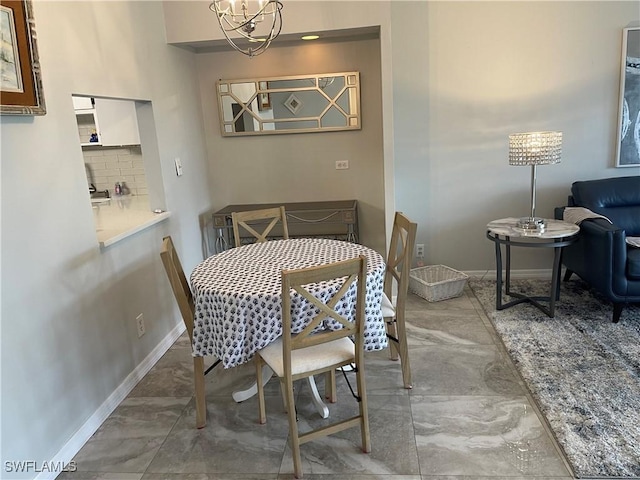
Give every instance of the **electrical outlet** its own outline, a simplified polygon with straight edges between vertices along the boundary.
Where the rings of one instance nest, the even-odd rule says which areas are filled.
[[[181,161],[181,159],[177,157],[174,159],[176,171],[177,176],[182,176],[183,174],[183,169]]]
[[[347,160],[340,160],[335,162],[335,168],[339,170],[344,169],[349,169],[349,161]]]
[[[142,313],[141,313],[136,317],[136,321],[138,336],[139,338],[143,336],[145,333],[145,328],[144,317]]]
[[[416,257],[424,257],[424,244],[416,244],[416,251],[415,253]]]

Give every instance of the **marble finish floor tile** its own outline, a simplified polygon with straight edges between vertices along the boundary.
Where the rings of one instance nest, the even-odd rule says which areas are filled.
[[[302,462],[304,474],[341,475],[371,474],[376,475],[416,475],[420,473],[413,429],[410,404],[408,397],[372,395],[368,397],[370,431],[372,451],[366,455],[361,449],[361,434],[359,428],[353,428],[301,445]],[[356,415],[358,411],[358,405],[354,397],[341,395],[336,404],[329,404],[330,418],[326,420],[320,418],[308,402],[298,401],[298,428],[301,433]],[[290,446],[287,445],[280,470],[281,474],[293,474],[293,462]]]
[[[444,310],[435,314],[431,311],[420,311],[408,312],[405,317],[407,332],[407,339],[409,346],[440,345],[494,345],[494,340],[486,325],[476,316],[474,311],[464,310]]]
[[[527,476],[522,475],[510,476],[494,476],[472,475],[447,475],[437,476],[423,475],[420,480],[573,480],[574,476],[545,476],[541,475]]]
[[[213,401],[207,398],[207,425],[201,429],[194,428],[195,420],[195,401],[190,403],[170,433],[147,470],[148,473],[212,473],[273,474],[278,473],[288,433],[288,424],[285,416],[270,415],[266,425],[258,424],[258,407],[256,397],[241,403],[236,403],[230,398],[215,397]],[[279,396],[266,397],[267,412],[282,412],[282,402]]]
[[[78,472],[104,472],[143,473],[149,465],[189,401],[189,397],[174,398],[170,397],[153,398],[147,397],[140,398],[132,397],[123,401],[83,447],[74,458]]]
[[[120,473],[98,472],[84,472],[62,472],[55,480],[67,480],[71,479],[76,480],[142,480],[144,473]]]
[[[438,395],[524,395],[525,390],[508,360],[502,355],[496,346],[474,345],[436,345],[432,346],[411,348],[409,356],[411,362],[413,387],[411,394]]]
[[[305,473],[303,478],[307,480],[420,480],[424,478],[419,475],[393,475],[359,474],[307,474]],[[287,475],[283,474],[278,477],[279,480],[290,480],[296,478],[291,474]]]
[[[422,475],[472,475],[505,476],[531,475],[546,476],[570,476],[554,446],[547,436],[544,428],[525,397],[441,396],[417,396],[411,396],[416,442],[420,460]]]
[[[173,345],[171,349],[182,348],[186,348],[191,349],[191,342],[187,332],[185,330],[176,341]]]
[[[193,371],[193,360],[190,349],[186,348],[172,348],[163,356],[136,386],[129,395],[131,397],[189,397],[193,395],[194,388]]]
[[[141,480],[276,480],[279,478],[278,474],[268,474],[264,473],[254,474],[218,474],[220,473],[212,474],[201,473],[189,474],[157,473],[148,473],[143,476]]]
[[[301,445],[304,478],[311,480],[568,480],[571,476],[547,428],[541,422],[489,319],[467,287],[461,297],[432,303],[410,293],[406,311],[414,389],[403,389],[400,361],[390,361],[388,350],[365,353],[365,372],[369,405],[372,453],[361,453],[359,427]],[[288,424],[277,379],[272,379],[265,388],[267,404],[267,425],[258,425],[258,405],[255,396],[237,405],[232,399],[232,393],[255,383],[255,371],[253,363],[226,370],[219,365],[205,377],[208,424],[201,430],[195,428],[195,405],[193,397],[193,364],[188,336],[184,333],[75,456],[78,471],[61,473],[59,480],[292,480],[293,465],[288,439]],[[295,386],[300,430],[315,428],[325,422],[309,401],[310,389],[303,380]],[[341,372],[337,372],[338,403],[328,404],[332,421],[354,415],[358,407]],[[315,378],[322,395],[324,376]],[[346,374],[355,390],[355,373]],[[216,359],[207,356],[206,367]]]
[[[413,311],[432,311],[455,310],[473,310],[470,297],[474,295],[466,288],[461,296],[441,301],[434,302],[430,302],[423,298],[413,293],[408,294],[406,303],[405,312],[407,314]]]

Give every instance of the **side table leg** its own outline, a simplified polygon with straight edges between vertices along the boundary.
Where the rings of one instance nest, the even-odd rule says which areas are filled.
[[[496,238],[494,241],[495,245],[496,257],[496,310],[502,310],[502,258],[501,249],[499,241]]]
[[[224,233],[222,228],[217,228],[217,231],[218,235],[215,241],[215,243],[214,247],[215,253],[220,253],[226,250],[228,247],[226,240],[224,237]]]
[[[510,265],[511,263],[510,244],[509,245],[510,238],[506,236],[505,251],[506,256],[505,275],[505,295],[511,295],[510,286]]]
[[[357,243],[357,236],[355,233],[353,224],[348,224],[348,232],[346,238],[347,241],[353,243]]]
[[[552,278],[549,297],[549,316],[553,318],[555,314],[555,302],[559,295],[559,286],[560,266],[560,262],[562,247],[554,247],[554,258],[552,274]]]
[[[557,280],[556,295],[556,300],[557,302],[560,298],[560,287],[561,283],[562,263],[563,249],[561,246],[560,248],[556,247],[556,249],[560,250],[557,269],[558,276]]]

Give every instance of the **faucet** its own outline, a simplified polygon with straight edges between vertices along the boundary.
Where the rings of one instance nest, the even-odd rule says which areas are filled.
[[[93,173],[92,169],[90,165],[85,163],[85,169],[89,186],[89,192],[91,198],[110,198],[110,195],[108,189],[102,191],[98,191],[95,186],[94,182]]]

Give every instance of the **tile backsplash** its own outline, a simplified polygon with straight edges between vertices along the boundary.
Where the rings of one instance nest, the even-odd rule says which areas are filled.
[[[98,191],[108,190],[111,196],[115,195],[115,182],[125,183],[132,195],[147,195],[148,191],[142,154],[140,145],[134,146],[110,147],[101,147],[95,146],[83,147],[83,153],[88,184],[93,183]]]

